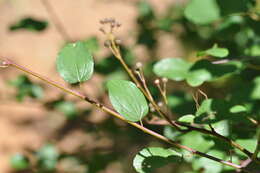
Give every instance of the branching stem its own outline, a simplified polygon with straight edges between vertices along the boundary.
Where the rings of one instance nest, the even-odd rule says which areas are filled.
[[[6,60],[4,61],[5,63],[3,64],[8,64],[8,66],[11,66],[17,69],[29,74],[42,80],[50,85],[54,86],[54,87],[58,88],[67,93],[75,96],[81,99],[82,100],[84,100],[100,109],[109,114],[133,126],[141,130],[145,133],[155,137],[156,138],[169,144],[177,148],[185,150],[189,152],[194,155],[196,155],[207,158],[209,159],[223,164],[248,173],[250,173],[251,172],[241,166],[228,161],[222,160],[213,156],[198,151],[186,146],[182,145],[177,142],[167,138],[164,136],[142,126],[137,123],[130,122],[128,121],[122,116],[116,112],[109,108],[91,99],[85,95],[76,91],[72,90],[61,85],[56,82],[49,79],[40,75],[40,74],[34,72],[22,66],[17,64],[10,60]]]

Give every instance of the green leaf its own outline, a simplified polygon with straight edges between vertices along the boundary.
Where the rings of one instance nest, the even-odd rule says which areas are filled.
[[[75,42],[77,43],[70,43],[63,47],[59,53],[57,60],[57,69],[60,74],[64,80],[72,84],[75,83],[82,82],[88,80],[92,76],[93,72],[94,62],[91,54],[88,50],[84,43],[80,42]]]
[[[147,102],[142,92],[137,88],[135,84],[129,81],[123,80],[111,80],[107,82],[107,86],[109,94],[109,97],[112,104],[116,111],[118,112],[128,120],[133,122],[140,121],[143,117],[147,115],[149,109],[148,106]]]
[[[10,161],[12,168],[13,168],[18,171],[24,170],[29,168],[30,164],[28,158],[21,154],[16,154],[12,156]]]
[[[200,158],[193,161],[192,165],[193,169],[197,170],[197,171],[201,169],[201,168],[205,168],[203,170],[203,173],[221,173],[223,168],[224,168],[224,165],[215,161],[209,159],[202,157],[204,158]],[[212,150],[206,154],[216,157],[220,159],[224,159],[225,155],[220,151],[216,150]]]
[[[150,1],[143,0],[138,3],[138,8],[139,16],[142,17],[148,17],[148,18],[153,16],[153,10],[152,6],[148,3]]]
[[[179,162],[183,161],[182,160],[182,155],[179,153],[171,149],[166,149],[158,147],[148,147],[150,148],[145,148],[138,153],[135,157],[133,161],[133,165],[135,169],[138,173],[149,173],[153,172],[156,168],[159,168],[170,163]]]
[[[65,114],[65,115],[68,119],[72,119],[76,117],[77,113],[77,111],[76,107],[74,103],[69,101],[61,101],[57,103],[53,106],[61,112]]]
[[[176,129],[175,129],[171,126],[164,126],[163,133],[164,136],[170,139],[175,140],[177,136],[181,135],[181,132],[180,131],[176,131]]]
[[[23,30],[34,31],[39,32],[45,30],[47,28],[48,24],[46,21],[36,19],[28,17],[29,18],[24,18],[19,21],[18,21],[14,24],[13,24],[8,28],[12,31],[22,30],[23,28]]]
[[[196,24],[200,24],[201,25],[205,24],[209,24],[219,19],[220,17],[220,10],[217,3],[216,4],[216,0],[191,0],[185,9],[184,14],[187,19]]]
[[[56,148],[54,148],[56,147],[50,144],[46,144],[48,145],[45,145],[41,148],[40,149],[37,153],[37,155],[40,167],[45,170],[54,170],[56,164],[59,156],[59,154]]]
[[[176,81],[180,81],[185,79],[187,75],[187,73],[191,65],[190,63],[180,58],[169,58],[161,60],[155,64],[153,70],[155,74],[162,77],[166,77]]]
[[[198,86],[202,84],[206,81],[210,81],[208,80],[212,79],[212,75],[208,69],[204,68],[198,68],[195,66],[199,64],[198,63],[196,64],[195,62],[195,64],[190,72],[188,73],[187,78],[186,80],[189,85],[193,87],[194,87]]]
[[[231,106],[230,111],[231,113],[235,113],[246,112],[247,110],[248,109],[244,106],[240,105],[236,105],[232,107]]]
[[[183,136],[180,137],[181,141],[182,144],[189,147],[194,148],[192,149],[198,150],[202,152],[207,152],[213,145],[214,147],[214,141],[212,141],[204,139],[204,138],[201,133],[197,132],[193,132],[195,131],[188,133],[183,135]]]
[[[216,44],[211,48],[209,49],[198,53],[198,56],[202,56],[209,55],[214,57],[223,58],[227,56],[228,56],[229,52],[230,51],[226,48],[221,48],[216,45]]]
[[[193,121],[195,117],[194,115],[183,115],[185,116],[181,116],[178,120],[179,122],[188,123],[193,123]]]
[[[222,121],[221,121],[211,124],[214,129],[217,133],[222,135],[223,136],[228,136],[229,134],[229,127],[228,120],[224,120]]]
[[[17,89],[16,97],[18,101],[23,101],[24,97],[28,96],[32,98],[40,99],[43,98],[44,93],[43,92],[43,88],[39,85],[34,83],[25,75],[20,75],[15,79],[10,81],[7,83],[13,86]]]
[[[255,139],[249,138],[251,139],[237,139],[235,142],[237,143],[251,152],[254,152],[255,149],[257,144],[257,140]],[[246,156],[244,153],[237,149],[236,150],[236,151],[239,155],[244,156]]]
[[[166,77],[173,80],[178,81],[180,81],[186,79],[187,83],[192,87],[196,87],[204,83],[204,82],[213,81],[221,77],[239,72],[243,67],[242,63],[238,61],[230,61],[226,63],[222,64],[214,64],[211,62],[207,60],[200,60],[194,63],[193,64],[182,59],[178,58],[169,58],[161,60],[154,65],[153,70],[155,74],[161,77]]]

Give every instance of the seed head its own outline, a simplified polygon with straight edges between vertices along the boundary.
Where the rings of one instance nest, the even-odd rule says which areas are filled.
[[[115,43],[118,45],[119,45],[123,42],[119,39],[115,39]]]
[[[163,105],[163,102],[159,102],[156,104],[160,107],[164,106]]]
[[[141,62],[137,62],[136,65],[137,70],[138,69],[142,68],[143,64]]]
[[[164,77],[163,79],[162,77],[162,81],[165,83],[169,82],[168,81],[168,79]]]
[[[160,80],[158,79],[157,78],[154,82],[154,84],[159,85],[160,84]]]
[[[9,66],[10,64],[11,63],[6,60],[3,61],[0,61],[0,67],[5,68]]]

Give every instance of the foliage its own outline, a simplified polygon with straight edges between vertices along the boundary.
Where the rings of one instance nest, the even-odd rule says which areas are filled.
[[[144,96],[142,92],[137,88],[135,84],[129,81],[121,80],[112,80],[108,81],[107,86],[109,93],[109,97],[114,108],[123,116],[128,120],[133,122],[140,121],[147,115],[148,111],[148,105]]]
[[[27,96],[31,97],[32,98],[36,98],[38,99],[43,98],[44,93],[43,92],[43,88],[39,85],[32,82],[28,77],[24,75],[20,75],[15,79],[8,82],[11,86],[13,86],[17,89],[16,98],[19,101],[23,101],[23,99]]]
[[[137,45],[144,45],[152,59],[144,67],[137,63],[134,71],[130,66],[135,61],[132,49],[126,48],[116,36],[115,31],[119,24],[113,19],[102,20],[101,24],[110,26],[109,31],[101,28],[106,37],[105,46],[109,48],[112,54],[94,65],[93,56],[99,49],[98,40],[94,37],[73,43],[68,43],[61,49],[57,58],[57,70],[65,81],[71,84],[82,83],[88,80],[92,77],[94,70],[105,78],[110,101],[115,111],[103,104],[88,98],[88,93],[83,95],[58,85],[62,90],[88,102],[107,113],[169,144],[150,148],[146,142],[146,147],[136,154],[133,160],[133,165],[136,171],[142,173],[154,172],[158,168],[162,167],[170,163],[178,163],[171,168],[177,168],[177,172],[181,172],[181,166],[185,166],[187,171],[208,173],[233,172],[237,170],[251,172],[258,171],[259,153],[260,88],[260,79],[259,75],[260,55],[260,24],[259,1],[249,0],[190,0],[183,6],[172,5],[168,7],[164,14],[158,14],[152,5],[147,1],[140,1],[137,5],[139,14],[137,18],[139,32],[136,36]],[[187,49],[183,57],[167,57],[159,60],[156,50],[160,41],[157,37],[160,33],[175,34]],[[62,160],[54,145],[46,145],[37,152],[39,168],[49,171],[54,171],[57,163]],[[111,154],[99,154],[89,161],[89,170],[93,172],[101,171],[107,164],[115,159],[120,159],[120,156]],[[11,83],[18,88],[20,101],[26,95],[38,97],[39,93],[34,93],[33,89],[35,85],[24,76]],[[69,119],[76,116],[78,112],[74,103],[70,101],[63,100],[53,103],[55,108],[65,114]],[[25,160],[19,156],[17,161],[22,160],[21,165],[12,162],[13,167],[19,169],[27,168]],[[120,137],[119,126],[109,124],[112,134]],[[244,168],[243,164],[250,159],[250,164]],[[138,144],[143,137],[132,140]],[[177,33],[174,27],[180,27],[182,31]],[[131,133],[121,135],[131,139]],[[96,159],[99,166],[95,168]],[[129,80],[124,74],[129,74]],[[173,150],[169,146],[178,148]],[[58,86],[49,81],[51,85]],[[126,72],[121,72],[123,67]],[[124,145],[124,150],[129,150]],[[75,163],[80,164],[77,160]]]
[[[29,17],[28,18],[24,18],[11,25],[10,26],[9,28],[11,31],[24,30],[39,32],[45,30],[47,28],[48,24],[46,21],[36,19]]]

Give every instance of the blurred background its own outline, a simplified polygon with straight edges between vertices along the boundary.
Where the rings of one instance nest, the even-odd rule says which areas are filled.
[[[214,43],[227,47],[231,50],[231,57],[239,55],[260,56],[259,35],[260,28],[259,17],[247,13],[252,9],[259,10],[260,1],[242,0],[216,1],[221,9],[220,15],[227,16],[214,22],[197,21],[184,16],[184,9],[189,0],[150,0],[144,1],[136,0],[0,0],[0,57],[8,58],[40,74],[65,85],[65,83],[56,71],[55,62],[59,50],[68,41],[82,40],[93,52],[96,64],[95,73],[91,80],[81,86],[81,90],[92,98],[109,105],[103,83],[110,78],[128,78],[117,61],[111,57],[109,50],[103,46],[105,36],[99,31],[100,25],[99,21],[104,18],[113,17],[123,25],[114,33],[122,40],[122,52],[128,64],[133,66],[137,61],[146,64],[145,73],[152,82],[155,78],[151,68],[155,61],[167,57],[185,57],[188,61],[193,61],[197,51],[212,47]],[[0,70],[0,173],[24,172],[99,173],[116,173],[135,172],[132,166],[132,161],[136,153],[146,146],[163,146],[165,145],[127,125],[110,117],[89,105],[46,84],[13,68],[8,68]],[[182,83],[174,83],[173,90],[178,91],[172,99],[175,113],[194,113],[195,105],[190,95],[183,92],[191,89]],[[158,169],[157,172],[183,172],[189,169],[190,165],[171,165]],[[218,94],[214,92],[210,93],[210,88],[220,88],[222,83],[210,87],[201,86],[208,89],[210,94],[219,97],[226,93],[222,89]],[[153,125],[154,129],[171,136],[171,129]],[[30,159],[31,168],[27,169],[29,163],[27,159]],[[68,86],[77,90],[78,86]],[[205,5],[200,11],[209,7]],[[153,94],[159,94],[154,89]]]

